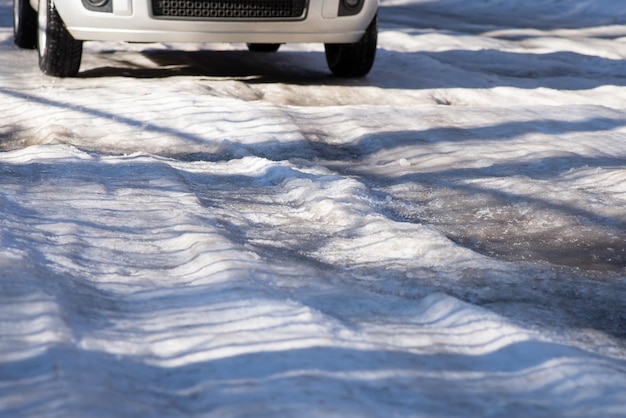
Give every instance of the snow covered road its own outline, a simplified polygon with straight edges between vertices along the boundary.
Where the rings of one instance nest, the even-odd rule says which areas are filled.
[[[430,416],[626,416],[626,33],[626,6],[610,0],[498,0],[383,0],[378,55],[372,74],[361,80],[340,80],[328,75],[321,45],[284,45],[276,55],[249,53],[243,45],[198,45],[87,43],[81,72],[76,79],[52,79],[39,73],[34,52],[19,50],[12,44],[12,2],[0,0],[0,416],[64,417],[295,416],[381,417]]]

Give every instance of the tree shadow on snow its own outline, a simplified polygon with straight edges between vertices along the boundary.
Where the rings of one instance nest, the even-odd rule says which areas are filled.
[[[7,3],[6,5],[1,3],[0,8],[0,27],[12,28],[13,24],[13,11],[11,6]]]
[[[443,1],[422,2],[415,4],[387,4],[381,0],[380,18],[387,26],[432,29],[451,33],[494,36],[493,32],[514,29],[548,31],[556,31],[562,29],[591,29],[596,27],[626,24],[626,16],[592,16],[582,14],[577,8],[577,2],[571,2],[571,10],[563,7],[561,15],[553,15],[542,9],[538,2],[513,1],[488,4],[484,2],[473,7],[459,10]],[[514,37],[519,40],[531,38],[530,34]],[[599,37],[612,39],[611,35]]]
[[[455,242],[487,255],[513,261],[545,262],[598,273],[604,271],[622,275],[626,268],[626,218],[604,215],[570,200],[560,200],[549,191],[522,193],[501,185],[489,186],[489,182],[496,182],[510,178],[527,179],[539,185],[545,180],[554,181],[566,173],[581,169],[587,170],[602,169],[617,173],[626,171],[626,158],[617,157],[580,155],[563,150],[560,155],[534,156],[529,149],[527,158],[519,154],[512,160],[498,161],[497,156],[492,164],[475,167],[472,159],[465,167],[449,166],[401,170],[406,173],[398,176],[394,170],[390,176],[379,174],[377,168],[361,164],[380,152],[387,163],[396,156],[411,159],[414,153],[417,162],[438,154],[437,143],[476,141],[483,143],[492,141],[496,145],[533,132],[560,135],[569,133],[603,131],[625,126],[626,122],[620,119],[597,118],[576,122],[546,120],[504,123],[487,127],[467,128],[436,128],[413,132],[408,131],[369,134],[348,145],[318,144],[315,148],[317,154],[328,166],[346,176],[358,179],[374,190],[388,190],[392,198],[386,208],[388,215],[398,220],[433,225]],[[399,187],[404,185],[420,185],[415,188]],[[484,218],[484,211],[489,211],[489,216]],[[581,195],[585,200],[594,198]],[[400,155],[393,150],[402,150]],[[616,174],[616,185],[620,176]]]
[[[442,351],[436,354],[418,354],[408,351],[345,348],[333,346],[261,351],[230,355],[210,360],[189,362],[180,353],[177,366],[158,366],[160,360],[146,355],[113,355],[105,352],[58,345],[43,349],[35,356],[2,364],[0,399],[7,400],[0,409],[5,415],[85,416],[197,416],[201,415],[260,416],[324,415],[329,412],[343,416],[386,415],[411,415],[417,411],[437,411],[450,416],[483,415],[486,411],[511,411],[523,415],[570,415],[589,408],[596,410],[601,405],[618,405],[620,392],[619,368],[626,367],[623,362],[550,342],[528,340],[509,343],[498,349],[480,354],[465,354]],[[145,339],[154,338],[146,332]]]
[[[348,145],[330,145],[314,135],[306,140],[284,143],[277,141],[247,145],[232,144],[218,153],[161,154],[167,157],[188,161],[198,160],[217,161],[230,159],[240,146],[247,153],[272,160],[280,161],[295,158],[313,159],[351,176],[357,176],[371,188],[377,189],[403,184],[431,185],[433,189],[454,191],[453,196],[466,196],[466,199],[451,200],[450,218],[442,217],[442,210],[437,211],[427,222],[437,224],[453,240],[490,255],[516,259],[532,254],[532,259],[560,263],[581,268],[598,268],[619,271],[626,266],[626,236],[621,232],[626,231],[626,220],[600,215],[589,210],[554,201],[551,197],[526,197],[495,189],[491,190],[477,185],[473,180],[489,178],[493,179],[520,176],[536,180],[555,179],[569,169],[584,168],[625,169],[626,160],[613,157],[591,157],[568,153],[558,156],[528,158],[521,161],[500,163],[478,168],[448,167],[442,170],[416,173],[390,178],[367,172],[358,162],[367,160],[379,152],[392,152],[409,146],[419,151],[424,146],[428,150],[439,142],[488,141],[499,143],[530,133],[549,133],[555,135],[580,132],[610,131],[624,126],[624,119],[596,118],[582,121],[540,120],[509,122],[494,126],[470,128],[442,127],[419,131],[385,132],[368,135]],[[481,205],[511,208],[510,213],[503,213],[504,218],[492,220],[494,231],[498,229],[498,222],[506,222],[509,215],[514,219],[524,219],[514,216],[518,211],[510,202],[525,202],[536,211],[545,210],[571,220],[585,220],[571,223],[570,228],[590,226],[595,227],[573,247],[574,238],[560,242],[558,232],[546,227],[546,233],[524,243],[525,250],[516,255],[527,231],[519,230],[520,235],[503,240],[502,234],[479,239],[467,228],[469,217],[453,220],[455,215],[466,214],[469,209],[477,211]],[[167,126],[112,114],[85,106],[72,108],[91,118],[113,119],[130,127],[174,136],[193,145],[215,146],[213,139]],[[53,107],[66,108],[66,104],[24,93],[0,89],[0,93]],[[9,145],[18,139],[13,130],[2,130],[0,139]],[[420,207],[427,206],[427,197],[406,197],[407,201]],[[397,215],[413,222],[422,222],[421,215],[398,215],[398,209],[389,208]],[[581,238],[582,232],[573,236]],[[557,234],[550,239],[549,233]],[[411,157],[403,152],[404,157]]]

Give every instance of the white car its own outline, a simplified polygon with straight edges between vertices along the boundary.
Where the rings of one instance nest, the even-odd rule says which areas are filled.
[[[276,52],[282,43],[324,43],[326,60],[331,71],[338,76],[359,77],[369,73],[375,59],[378,27],[378,0],[14,0],[14,33],[16,45],[22,48],[38,48],[40,69],[46,74],[59,77],[77,76],[81,62],[83,41],[172,42],[212,42],[246,43],[251,51]]]

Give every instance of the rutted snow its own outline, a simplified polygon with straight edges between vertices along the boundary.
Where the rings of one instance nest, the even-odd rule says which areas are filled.
[[[18,51],[12,44],[10,1],[0,0],[0,359],[0,416],[87,416],[624,416],[626,391],[626,225],[625,6],[608,0],[383,1],[379,55],[372,74],[362,80],[339,80],[327,74],[320,45],[285,45],[277,55],[251,54],[240,45],[129,45],[88,42],[80,77],[61,81],[40,75],[33,51]]]

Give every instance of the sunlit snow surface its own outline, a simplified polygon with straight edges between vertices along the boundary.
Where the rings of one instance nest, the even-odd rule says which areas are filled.
[[[298,416],[376,417],[437,416],[626,417],[626,5],[614,0],[483,0],[392,0],[382,2],[378,58],[371,74],[362,80],[339,80],[328,75],[321,45],[284,45],[276,55],[247,53],[244,45],[135,45],[87,42],[79,78],[59,80],[41,75],[33,51],[17,50],[12,41],[12,2],[0,2],[0,416],[61,417]]]

